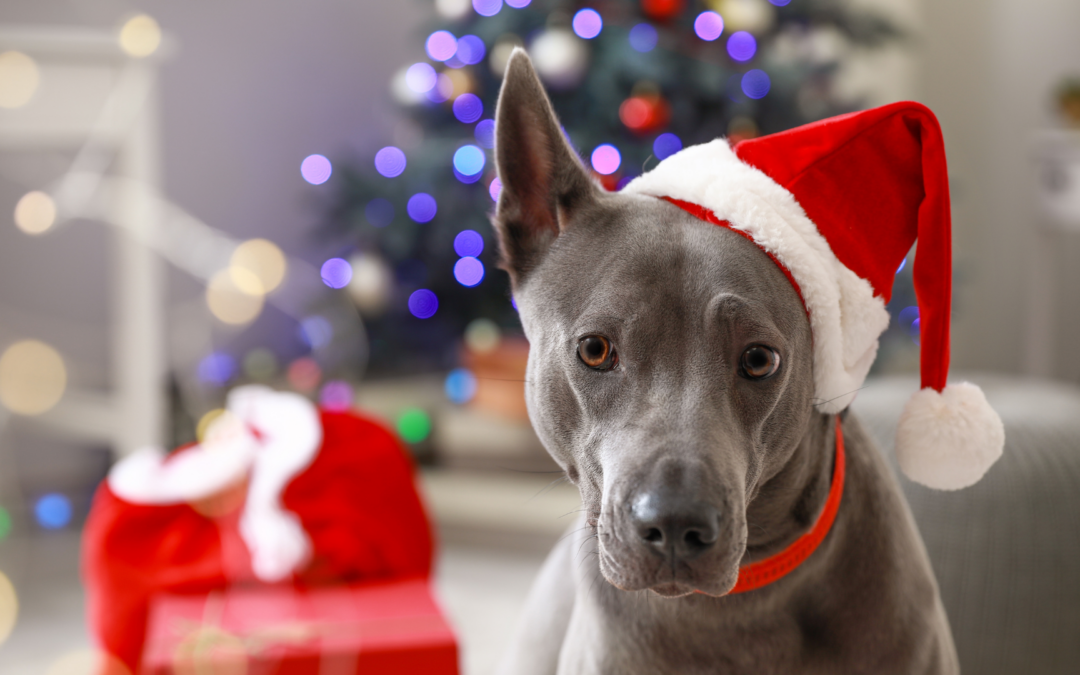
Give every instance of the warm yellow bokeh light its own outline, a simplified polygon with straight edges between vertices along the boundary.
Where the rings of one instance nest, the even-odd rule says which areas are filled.
[[[155,52],[159,47],[161,40],[161,31],[157,22],[150,16],[143,14],[132,18],[125,23],[120,32],[119,41],[121,48],[129,55],[135,57],[145,57]]]
[[[40,78],[38,67],[33,59],[24,53],[16,51],[0,52],[0,107],[12,109],[20,107],[29,102],[38,87]]]
[[[35,235],[45,233],[55,222],[57,213],[55,203],[49,195],[40,191],[32,191],[27,193],[17,202],[14,213],[14,219],[18,228],[28,234]]]
[[[229,270],[222,270],[213,276],[207,285],[206,298],[207,304],[212,314],[223,323],[234,325],[242,325],[253,321],[260,313],[263,307],[263,295],[254,295],[247,293],[234,282],[233,277]]]
[[[238,287],[253,295],[269,293],[278,287],[284,279],[287,269],[286,259],[280,248],[272,242],[261,238],[246,241],[240,244],[233,253],[230,260],[230,271]],[[241,271],[247,271],[254,275],[261,287],[259,291],[248,290],[249,280]]]
[[[26,340],[10,345],[0,358],[0,403],[13,412],[24,415],[35,415],[43,413],[55,406],[64,393],[67,382],[66,368],[60,354],[47,344],[34,340]]]
[[[501,332],[498,326],[491,320],[484,318],[480,318],[469,323],[465,332],[465,343],[470,351],[481,354],[491,352],[497,348],[501,339]]]
[[[242,292],[248,295],[261,297],[266,294],[267,290],[262,280],[255,274],[247,268],[231,265],[228,270],[231,282]]]
[[[207,433],[211,425],[227,411],[222,408],[216,408],[204,414],[197,423],[196,430],[196,439],[200,444],[206,439]]]
[[[0,571],[0,645],[2,645],[8,638],[13,630],[17,620],[18,612],[18,599],[13,585],[4,573]]]
[[[44,675],[131,675],[129,669],[118,659],[104,652],[91,649],[84,649],[63,655],[49,666]]]

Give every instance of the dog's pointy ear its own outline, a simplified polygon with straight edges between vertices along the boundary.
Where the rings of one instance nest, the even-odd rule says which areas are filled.
[[[517,286],[538,262],[565,226],[571,212],[596,196],[599,188],[587,172],[562,131],[549,100],[525,51],[517,48],[509,59],[496,111],[496,165],[502,187],[494,219],[502,256],[502,266],[510,273],[513,284]]]

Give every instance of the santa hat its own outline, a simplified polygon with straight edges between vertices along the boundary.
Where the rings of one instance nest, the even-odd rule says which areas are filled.
[[[1004,425],[979,388],[971,383],[948,383],[951,288],[951,223],[946,162],[941,130],[932,112],[919,103],[901,102],[862,112],[852,113],[730,146],[724,139],[683,149],[628,185],[626,191],[664,198],[705,220],[734,230],[750,238],[782,268],[804,301],[812,329],[816,405],[822,412],[837,413],[847,408],[862,385],[876,355],[879,337],[890,321],[885,307],[890,298],[895,272],[918,238],[913,278],[920,311],[922,389],[907,402],[898,426],[896,450],[901,469],[913,480],[937,489],[958,489],[976,483],[1003,452]]]

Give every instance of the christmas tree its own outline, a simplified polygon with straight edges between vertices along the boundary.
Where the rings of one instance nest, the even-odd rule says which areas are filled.
[[[898,36],[887,20],[832,0],[604,0],[589,2],[557,0],[435,0],[432,19],[417,46],[417,63],[403,65],[390,87],[403,117],[392,139],[372,157],[338,158],[332,202],[326,208],[326,234],[355,249],[351,289],[368,327],[371,350],[368,373],[375,375],[453,368],[466,330],[518,329],[506,275],[495,269],[497,254],[488,216],[500,188],[492,162],[495,105],[506,60],[517,45],[527,49],[548,89],[568,137],[605,188],[613,190],[685,146],[725,136],[732,140],[775,132],[861,107],[862,101],[841,99],[834,85],[845,54],[853,46],[872,48]]]

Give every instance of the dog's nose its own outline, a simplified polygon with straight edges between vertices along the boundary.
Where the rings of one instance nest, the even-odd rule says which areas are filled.
[[[639,495],[633,502],[631,508],[631,520],[639,539],[647,546],[663,556],[684,560],[690,560],[702,554],[714,545],[718,539],[720,514],[719,509],[708,503],[696,501],[687,495],[676,491],[650,492]]]

